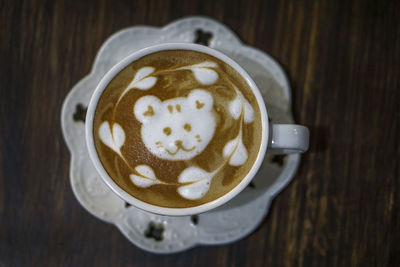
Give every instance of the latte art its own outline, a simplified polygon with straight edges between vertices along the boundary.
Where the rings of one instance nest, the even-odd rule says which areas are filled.
[[[141,137],[147,149],[156,156],[162,159],[173,160],[188,160],[201,153],[208,144],[215,132],[215,119],[212,113],[213,101],[212,95],[206,91],[198,89],[191,91],[188,97],[180,97],[167,100],[163,102],[158,98],[154,96],[145,96],[140,98],[136,103],[134,107],[134,113],[137,119],[142,123],[141,130]],[[194,115],[197,120],[192,120]]]
[[[170,50],[148,55],[130,64],[110,82],[100,99],[95,114],[93,133],[97,152],[102,163],[112,179],[121,187],[136,198],[154,205],[169,207],[187,207],[196,206],[213,200],[230,191],[246,176],[256,158],[261,140],[260,114],[256,100],[249,86],[237,72],[225,63],[211,56],[199,52]]]

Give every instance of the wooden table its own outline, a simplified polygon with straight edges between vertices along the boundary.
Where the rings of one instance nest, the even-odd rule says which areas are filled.
[[[323,1],[150,1],[74,1],[1,1],[0,8],[1,55],[0,76],[0,266],[246,266],[400,266],[400,146],[399,142],[400,38],[399,1]],[[275,200],[264,223],[250,236],[233,244],[213,247],[198,247],[180,254],[162,256],[148,253],[136,248],[113,226],[96,219],[81,207],[72,193],[68,176],[70,156],[60,131],[60,113],[62,102],[72,86],[89,72],[98,49],[105,39],[120,29],[136,25],[162,26],[176,19],[190,15],[205,15],[222,22],[235,31],[243,41],[272,55],[283,65],[289,76],[293,90],[293,110],[297,122],[309,126],[311,133],[311,150],[304,156],[299,170],[293,181]]]

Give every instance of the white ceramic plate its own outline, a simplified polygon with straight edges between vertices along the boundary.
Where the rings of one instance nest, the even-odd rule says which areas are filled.
[[[97,218],[113,224],[135,245],[147,251],[158,253],[174,253],[202,244],[213,245],[233,242],[251,233],[261,222],[267,213],[271,201],[293,178],[300,160],[300,155],[291,155],[280,159],[267,155],[258,173],[250,186],[228,203],[212,211],[195,216],[173,217],[155,215],[128,205],[109,189],[96,172],[89,158],[84,136],[84,123],[78,116],[88,105],[90,97],[101,78],[111,67],[128,55],[147,46],[168,42],[194,42],[199,39],[207,41],[209,46],[226,54],[239,63],[252,77],[262,92],[272,123],[293,123],[290,107],[291,101],[290,87],[284,72],[277,62],[264,52],[241,43],[235,34],[225,26],[211,19],[202,17],[188,17],[169,24],[162,28],[143,26],[136,26],[122,30],[114,34],[103,44],[96,57],[91,72],[74,86],[64,101],[61,117],[63,134],[71,154],[70,173],[70,181],[74,194],[82,206]]]

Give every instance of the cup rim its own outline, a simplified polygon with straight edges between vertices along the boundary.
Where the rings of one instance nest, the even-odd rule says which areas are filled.
[[[90,158],[95,168],[105,183],[120,197],[125,201],[140,209],[161,215],[176,216],[182,216],[198,214],[211,210],[227,202],[243,191],[257,173],[263,161],[267,149],[269,133],[267,110],[262,96],[258,87],[245,70],[237,63],[232,59],[221,52],[203,45],[188,43],[165,43],[144,48],[129,55],[112,67],[101,79],[91,97],[87,110],[85,125],[85,132],[86,144]],[[250,170],[237,186],[222,196],[209,202],[197,206],[184,208],[173,208],[163,207],[147,203],[132,196],[117,185],[104,168],[99,158],[94,144],[93,129],[94,114],[96,110],[98,102],[103,92],[107,86],[116,75],[133,61],[137,60],[146,55],[164,50],[191,50],[207,54],[216,57],[232,67],[242,76],[249,85],[257,101],[261,115],[261,131],[262,131],[260,148],[256,159]]]

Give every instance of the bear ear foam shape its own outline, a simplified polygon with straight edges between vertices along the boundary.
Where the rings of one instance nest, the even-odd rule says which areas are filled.
[[[212,109],[213,105],[213,98],[211,94],[205,90],[199,89],[195,89],[197,90],[192,90],[190,94],[188,96],[188,102],[191,108],[196,110],[209,111]]]
[[[154,96],[143,96],[137,100],[134,106],[134,114],[137,119],[142,123],[146,123],[150,121],[160,110],[162,103],[159,98],[158,98]]]

